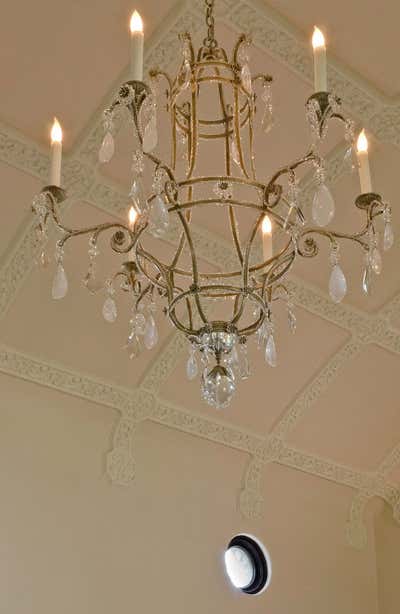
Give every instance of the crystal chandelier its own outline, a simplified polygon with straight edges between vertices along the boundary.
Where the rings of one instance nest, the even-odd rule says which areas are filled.
[[[124,120],[134,131],[130,222],[111,222],[78,229],[68,227],[62,220],[63,205],[68,195],[60,185],[61,151],[61,128],[55,123],[52,135],[52,164],[51,181],[33,201],[40,240],[46,245],[50,223],[54,223],[60,233],[56,246],[56,271],[52,291],[53,299],[62,299],[67,292],[68,284],[63,262],[65,249],[73,237],[87,235],[89,242],[89,269],[84,282],[90,291],[97,291],[96,266],[99,238],[107,233],[110,237],[111,253],[126,255],[125,262],[103,286],[106,294],[103,310],[105,321],[114,322],[117,317],[116,291],[123,290],[133,301],[126,347],[131,358],[137,357],[144,347],[151,350],[157,343],[156,304],[160,302],[173,327],[185,335],[188,345],[187,377],[191,380],[199,376],[202,398],[216,408],[225,408],[233,397],[238,381],[250,376],[247,348],[251,336],[264,351],[267,364],[273,368],[277,363],[273,314],[276,301],[286,302],[290,329],[294,332],[296,327],[292,298],[285,281],[296,259],[316,257],[319,239],[327,241],[330,249],[329,295],[337,304],[346,296],[347,284],[340,262],[340,245],[347,240],[357,244],[366,256],[361,287],[367,295],[370,291],[372,276],[381,272],[382,260],[379,248],[379,224],[383,223],[383,250],[389,249],[393,243],[390,208],[371,188],[368,158],[368,144],[363,131],[356,142],[353,122],[342,115],[340,100],[327,89],[325,43],[321,32],[316,28],[314,35],[315,92],[306,103],[306,115],[310,127],[311,143],[306,155],[280,169],[266,182],[256,179],[254,137],[255,128],[268,132],[273,126],[271,87],[272,77],[268,75],[252,76],[249,64],[250,41],[244,34],[239,37],[230,59],[214,36],[213,0],[205,0],[207,35],[196,54],[189,34],[182,35],[182,62],[174,79],[163,71],[151,70],[148,85],[142,77],[143,34],[139,15],[135,11],[131,24],[132,46],[132,79],[122,85],[115,100],[104,113],[105,135],[99,153],[100,163],[106,163],[113,157],[115,133]],[[335,207],[333,198],[325,182],[323,146],[331,119],[342,122],[348,147],[344,160],[360,169],[361,193],[355,201],[363,219],[359,232],[352,234],[330,230]],[[192,230],[197,211],[206,209],[212,215],[223,208],[231,234],[235,265],[228,269],[210,272],[202,267]],[[157,146],[158,84],[166,85],[166,108],[171,119],[171,162],[165,163],[154,152]],[[315,192],[310,216],[302,208],[299,175],[303,167],[309,167],[314,174]],[[220,165],[211,176],[203,176],[198,170],[200,152],[206,147],[220,154]],[[150,245],[168,235],[171,242],[171,232],[175,242],[173,256],[168,259],[156,256]],[[143,180],[144,170],[152,173],[152,191],[147,195]],[[244,218],[250,231],[239,232]]]

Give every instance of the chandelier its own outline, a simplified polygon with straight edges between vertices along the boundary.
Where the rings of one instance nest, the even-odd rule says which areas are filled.
[[[133,130],[132,186],[129,195],[132,203],[126,223],[113,221],[86,228],[70,228],[61,220],[67,193],[60,185],[62,132],[57,121],[52,128],[51,182],[34,199],[33,210],[37,218],[37,230],[43,245],[41,259],[44,263],[50,223],[54,223],[60,234],[56,244],[56,270],[52,291],[53,299],[62,299],[69,287],[63,262],[65,250],[74,237],[85,235],[89,238],[89,270],[83,282],[91,292],[99,290],[96,278],[96,260],[100,236],[109,234],[111,254],[125,255],[125,260],[102,287],[106,294],[102,314],[108,323],[117,320],[116,291],[129,294],[133,302],[126,347],[131,358],[137,357],[144,348],[152,349],[159,340],[155,312],[160,302],[173,327],[188,339],[187,377],[191,380],[199,376],[202,396],[209,405],[222,409],[230,403],[239,380],[250,376],[247,348],[251,336],[264,351],[267,364],[273,368],[278,363],[274,335],[274,312],[276,303],[286,303],[291,332],[296,328],[293,299],[285,281],[296,259],[317,257],[319,240],[328,242],[330,253],[329,295],[336,304],[344,299],[348,284],[340,264],[340,245],[347,240],[358,245],[366,257],[361,284],[366,295],[370,292],[373,274],[380,274],[382,267],[379,238],[383,231],[382,249],[387,250],[394,244],[390,207],[372,190],[368,156],[368,143],[363,130],[356,141],[353,122],[342,115],[341,100],[327,89],[325,38],[316,27],[313,38],[315,93],[306,101],[305,110],[310,129],[310,143],[306,155],[275,172],[265,183],[255,176],[254,130],[268,132],[273,127],[271,76],[262,74],[252,76],[249,65],[250,39],[241,34],[230,57],[215,39],[213,0],[205,0],[207,35],[196,53],[189,33],[182,34],[182,62],[174,79],[163,71],[151,70],[148,83],[143,81],[143,26],[136,10],[131,19],[132,62],[131,79],[122,85],[113,103],[104,113],[105,135],[99,153],[100,163],[107,163],[114,154],[114,136],[124,122]],[[325,168],[322,150],[330,122],[342,121],[347,149],[344,161],[360,170],[361,192],[355,202],[363,221],[355,235],[330,229],[336,205],[325,181]],[[224,211],[231,236],[234,265],[226,270],[211,271],[203,266],[192,229],[199,211],[206,209],[210,215]],[[154,153],[158,143],[157,123],[160,83],[166,90],[165,106],[171,121],[171,161],[167,164]],[[308,167],[314,175],[315,192],[310,213],[302,208],[300,180],[302,168]],[[201,152],[206,149],[221,161],[211,176],[204,176],[198,171]],[[167,235],[175,241],[173,257],[162,259],[154,254],[154,239],[161,240]],[[152,173],[152,193],[146,193],[143,177],[145,171]]]

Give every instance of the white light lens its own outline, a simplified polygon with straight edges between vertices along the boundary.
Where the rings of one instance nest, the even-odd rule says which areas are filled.
[[[236,588],[243,589],[250,586],[254,579],[255,573],[253,560],[249,554],[243,549],[237,546],[233,546],[225,552],[225,564],[227,573],[232,583]]]

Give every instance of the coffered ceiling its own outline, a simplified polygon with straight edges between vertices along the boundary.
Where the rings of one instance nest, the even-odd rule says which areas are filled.
[[[87,268],[87,245],[83,240],[65,255],[71,291],[63,301],[53,302],[50,297],[54,263],[44,270],[36,268],[37,247],[30,210],[31,200],[48,178],[48,127],[56,114],[66,131],[63,181],[72,197],[66,216],[77,225],[127,216],[130,143],[120,134],[116,158],[106,167],[97,167],[97,152],[102,136],[101,111],[126,73],[129,42],[125,27],[133,5],[129,1],[56,4],[43,0],[23,8],[10,4],[1,22],[0,173],[3,212],[0,233],[0,378],[3,426],[0,453],[12,473],[4,477],[7,522],[11,523],[17,506],[18,541],[9,563],[9,597],[16,613],[32,611],[16,584],[27,539],[33,551],[39,550],[41,533],[53,547],[39,556],[39,565],[25,585],[35,607],[48,614],[65,585],[59,579],[47,593],[42,575],[51,569],[45,557],[67,550],[61,574],[69,575],[77,592],[69,595],[59,612],[109,612],[135,598],[151,613],[169,603],[166,611],[183,612],[200,585],[209,589],[216,611],[242,611],[244,604],[226,591],[214,554],[238,530],[258,531],[271,549],[278,572],[268,598],[278,614],[296,610],[296,589],[283,583],[283,575],[300,573],[304,611],[372,613],[370,579],[375,572],[369,558],[375,543],[368,518],[383,502],[400,523],[400,431],[399,392],[400,316],[399,241],[385,258],[384,269],[368,299],[361,292],[361,255],[344,249],[342,259],[350,291],[343,304],[334,306],[327,294],[329,259],[324,247],[314,261],[300,263],[290,280],[299,321],[295,336],[288,332],[284,312],[277,316],[278,368],[268,369],[256,348],[251,350],[253,377],[242,384],[231,407],[218,413],[201,402],[198,383],[185,380],[186,342],[172,330],[159,311],[160,345],[132,363],[122,348],[128,331],[129,306],[124,296],[119,297],[119,319],[112,327],[100,317],[104,294],[90,296],[81,283]],[[308,135],[303,104],[311,91],[312,70],[308,38],[314,22],[323,25],[330,44],[329,80],[358,125],[365,125],[372,141],[371,161],[374,185],[392,203],[395,229],[400,237],[396,183],[400,161],[399,86],[392,44],[400,9],[391,2],[379,20],[375,4],[358,1],[353,3],[217,0],[218,38],[230,49],[239,30],[253,33],[255,70],[273,73],[277,123],[270,135],[257,138],[258,172],[263,178],[307,149]],[[202,2],[137,1],[146,26],[146,65],[173,69],[177,63],[178,32],[191,29],[199,39],[203,28]],[[328,178],[337,203],[337,224],[354,230],[361,221],[353,203],[358,191],[358,178],[344,172],[342,135],[334,129],[328,144]],[[197,222],[195,237],[204,264],[215,270],[232,258],[223,223],[203,215]],[[71,533],[80,545],[80,561],[89,589],[72,564],[70,534],[64,525],[58,534],[55,517],[71,518]],[[103,280],[120,262],[103,244],[98,268]],[[361,587],[350,611],[346,591],[348,572]],[[23,509],[29,509],[37,534],[24,533]],[[172,248],[174,229],[166,239],[152,245],[160,254]],[[308,552],[313,562],[302,567],[292,549]],[[308,176],[303,181],[306,207],[312,198],[313,187]],[[312,600],[307,587],[318,572],[321,582]],[[143,568],[153,568],[161,587],[157,592]],[[341,570],[331,583],[327,579],[340,560]],[[204,596],[190,611],[206,611]],[[342,590],[344,603],[329,604]],[[111,488],[103,473],[124,488]],[[161,137],[168,137],[166,122],[161,122]],[[264,611],[265,603],[260,599],[253,611]],[[41,498],[50,505],[44,509],[33,501]],[[286,559],[282,543],[292,544]],[[36,567],[34,557],[25,564]]]

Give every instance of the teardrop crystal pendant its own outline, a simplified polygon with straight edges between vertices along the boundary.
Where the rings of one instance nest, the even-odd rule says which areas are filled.
[[[111,132],[107,132],[104,137],[99,152],[99,161],[102,163],[108,163],[112,158],[114,154],[115,148],[114,139]]]
[[[53,282],[52,289],[52,298],[56,300],[61,299],[65,297],[68,291],[68,282],[66,274],[62,263],[59,263],[57,268]]]
[[[390,222],[386,222],[388,223],[385,223],[383,241],[383,245],[384,251],[387,251],[391,249],[394,243],[394,233],[392,225]]]
[[[266,134],[273,128],[274,124],[274,118],[271,106],[267,106],[264,112],[262,119],[261,125],[264,132]]]
[[[117,306],[115,300],[110,296],[108,296],[105,301],[103,306],[102,313],[104,318],[107,322],[112,323],[116,321],[117,317]]]
[[[265,351],[265,359],[268,365],[272,367],[276,367],[277,365],[277,354],[276,347],[273,335],[271,334],[270,334],[267,340]]]
[[[336,303],[340,303],[346,295],[347,291],[347,284],[346,279],[342,270],[337,263],[332,269],[332,270],[329,282],[329,293],[332,300]]]
[[[158,141],[157,120],[157,116],[155,112],[154,112],[151,118],[144,131],[143,140],[143,152],[149,153],[153,151],[157,145]]]
[[[137,334],[132,333],[129,337],[126,345],[125,348],[129,354],[129,358],[132,359],[136,358],[141,354],[142,350],[142,345],[140,339]]]
[[[364,292],[366,295],[370,295],[371,291],[372,281],[372,271],[371,266],[367,265],[363,273],[362,287]]]
[[[138,212],[142,213],[147,207],[147,202],[145,198],[143,185],[141,179],[137,176],[133,181],[129,194],[130,197],[134,203],[135,207]]]
[[[157,238],[161,237],[165,234],[168,229],[169,225],[169,215],[167,207],[165,202],[161,195],[157,195],[153,200],[151,206],[149,217],[149,229],[152,235]]]
[[[191,352],[189,358],[187,362],[186,370],[187,376],[189,380],[192,380],[196,378],[198,373],[198,366],[196,358],[194,352]]]
[[[379,250],[375,247],[372,252],[371,257],[371,266],[373,271],[376,275],[380,275],[382,271],[383,264],[382,259],[382,257]]]
[[[314,196],[312,210],[312,217],[315,224],[321,227],[328,225],[334,217],[335,209],[335,204],[331,192],[325,184],[320,184],[317,189]]]
[[[252,93],[252,82],[250,69],[248,65],[249,64],[244,64],[241,70],[241,78],[242,84],[247,93],[250,94]]]
[[[150,314],[146,322],[144,334],[144,344],[147,349],[150,350],[154,348],[158,341],[158,330],[153,316]]]

